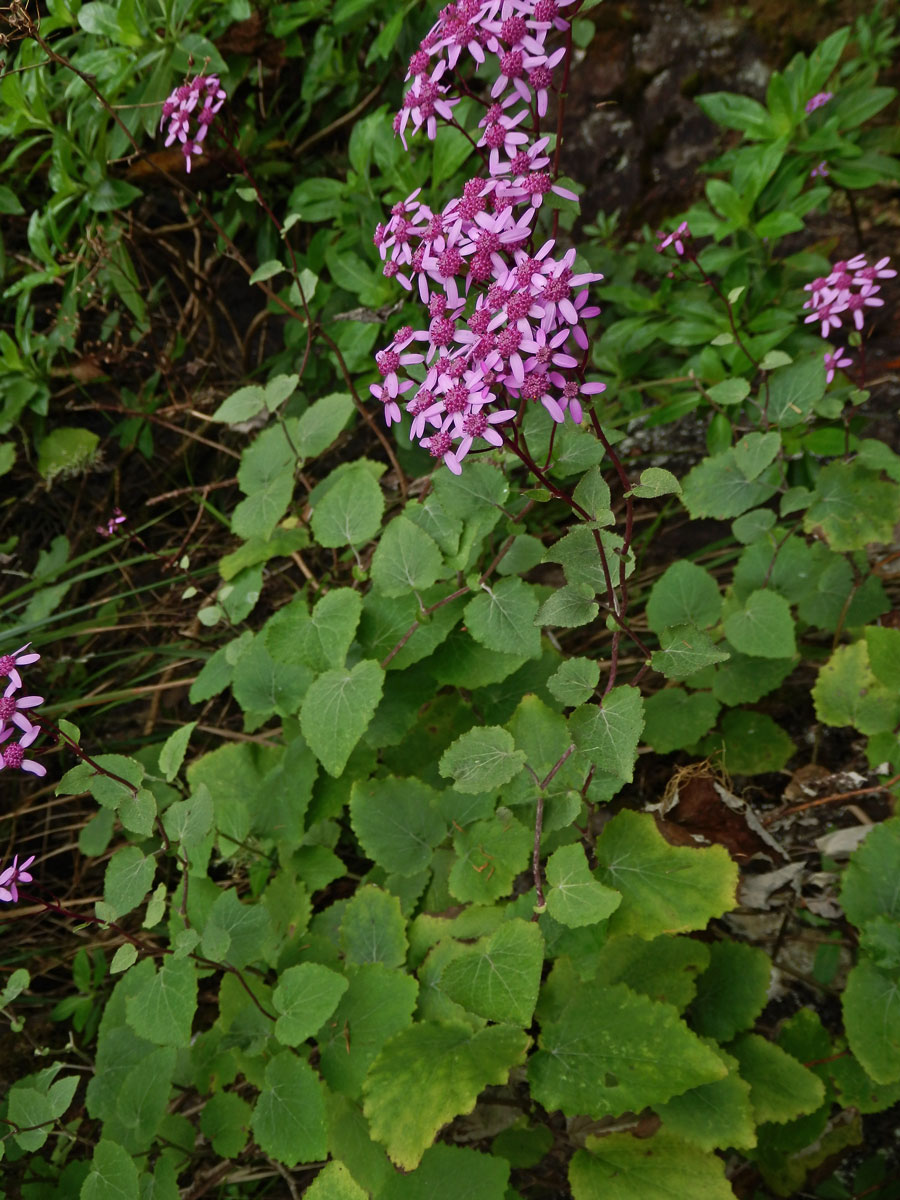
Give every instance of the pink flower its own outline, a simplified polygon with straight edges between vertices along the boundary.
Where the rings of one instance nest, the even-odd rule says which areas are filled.
[[[19,865],[17,854],[11,866],[0,873],[0,902],[18,901],[17,883],[22,882],[32,882],[33,876],[26,870],[34,860],[34,855],[30,856]]]
[[[37,652],[25,653],[31,644],[27,643],[11,654],[0,656],[0,678],[8,676],[15,688],[21,688],[22,682],[17,667],[29,665],[39,660],[40,656]]]
[[[461,473],[461,463],[468,453],[475,439],[480,438],[489,444],[498,447],[503,446],[503,438],[492,426],[514,419],[516,415],[515,409],[505,409],[486,414],[480,410],[475,410],[457,419],[454,433],[462,438],[455,450],[444,461],[455,475]]]
[[[28,733],[34,725],[18,710],[33,708],[43,703],[43,697],[37,696],[27,696],[16,698],[12,695],[16,689],[15,683],[11,682],[0,699],[0,734],[4,733],[8,723],[15,724],[21,730]]]
[[[820,92],[813,96],[806,102],[805,109],[806,113],[810,114],[817,109],[828,103],[833,97],[833,93],[829,92]]]
[[[24,751],[37,737],[40,732],[39,726],[32,724],[27,732],[22,733],[18,742],[9,744],[0,754],[0,770],[7,768],[20,769],[41,777],[47,774],[46,769],[38,762],[24,758]],[[0,735],[0,743],[6,740],[14,731],[11,725],[4,734]]]
[[[823,357],[826,369],[826,382],[829,383],[833,380],[836,369],[843,369],[852,365],[853,360],[848,357],[844,357],[845,352],[843,348],[839,348],[831,353],[826,352]]]
[[[657,233],[658,242],[656,248],[657,252],[661,252],[674,244],[677,256],[684,256],[684,244],[691,236],[691,232],[686,221],[683,221],[673,233],[665,234],[661,231]]]
[[[884,301],[875,294],[879,289],[875,286],[866,285],[859,292],[849,296],[846,301],[846,310],[852,314],[855,327],[859,331],[863,329],[864,315],[864,307],[873,306],[879,307],[884,305]]]
[[[127,518],[117,506],[113,510],[113,515],[108,520],[105,525],[97,526],[95,531],[105,538],[111,537],[115,535],[118,526],[126,522]]]
[[[864,257],[860,254],[846,265],[854,270],[854,280],[863,283],[870,283],[879,278],[891,278],[896,277],[897,271],[886,266],[891,260],[886,256],[882,258],[872,267],[868,266]]]

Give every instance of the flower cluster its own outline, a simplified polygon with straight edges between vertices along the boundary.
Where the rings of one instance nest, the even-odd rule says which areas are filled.
[[[181,85],[173,91],[163,105],[160,128],[169,123],[165,143],[167,147],[178,141],[184,154],[186,171],[190,173],[192,156],[198,156],[202,151],[202,145],[216,114],[223,105],[226,95],[217,75],[198,75],[192,80]]]
[[[0,902],[16,902],[18,898],[17,884],[21,882],[32,882],[33,878],[27,869],[34,860],[34,856],[30,856],[21,863],[17,860],[19,855],[15,855],[11,866],[0,872]]]
[[[369,389],[382,403],[388,426],[401,418],[401,401],[412,418],[411,435],[456,474],[473,444],[503,445],[498,426],[519,416],[526,402],[539,402],[556,422],[583,420],[582,400],[603,391],[606,385],[582,380],[589,342],[582,322],[598,314],[585,285],[603,278],[599,273],[576,271],[574,248],[558,254],[555,237],[539,242],[536,227],[543,200],[551,193],[574,202],[576,194],[554,181],[547,137],[537,136],[539,118],[545,113],[554,70],[566,49],[547,51],[544,41],[551,30],[568,28],[556,0],[463,0],[445,9],[409,64],[413,85],[394,125],[401,137],[424,127],[433,138],[438,118],[451,119],[454,101],[444,80],[465,49],[479,66],[493,54],[499,71],[479,125],[484,173],[473,178],[441,210],[427,206],[416,191],[392,209],[389,221],[377,227],[373,238],[384,263],[384,274],[418,296],[429,312],[422,329],[404,326],[375,358],[382,381]]]
[[[828,276],[815,279],[803,288],[812,294],[802,307],[811,310],[804,323],[821,322],[821,336],[828,337],[829,329],[842,327],[842,314],[851,314],[856,330],[862,331],[865,308],[870,306],[881,307],[884,302],[878,295],[880,288],[875,279],[895,277],[896,271],[888,267],[889,257],[882,258],[871,268],[864,256],[858,255],[852,259],[835,263]]]
[[[565,55],[563,47],[548,53],[545,44],[550,32],[568,30],[569,24],[559,13],[573,0],[459,0],[446,6],[410,61],[407,79],[412,82],[394,122],[395,131],[405,141],[407,132],[415,133],[424,127],[430,140],[436,137],[437,118],[450,119],[452,107],[459,101],[447,95],[446,72],[456,70],[463,52],[475,62],[476,70],[484,66],[496,68],[497,77],[491,89],[492,98],[499,101],[483,123],[485,131],[481,143],[491,146],[496,139],[502,146],[504,133],[518,126],[526,110],[507,116],[504,110],[517,104],[531,105],[541,118],[547,111],[553,69]]]
[[[25,757],[25,751],[35,740],[40,732],[40,726],[32,722],[26,714],[26,710],[31,710],[43,702],[43,697],[32,695],[17,695],[23,685],[19,668],[31,664],[39,659],[39,654],[30,651],[27,644],[10,654],[0,656],[0,681],[9,679],[0,699],[0,770],[7,768],[20,769],[38,776],[44,776],[47,770],[39,763]],[[10,741],[16,735],[17,741]]]
[[[875,280],[895,277],[897,272],[888,266],[890,257],[883,257],[872,267],[863,255],[835,263],[827,276],[817,278],[804,287],[811,295],[802,307],[810,310],[804,323],[820,322],[822,337],[828,338],[830,330],[842,327],[844,315],[850,315],[857,331],[862,332],[866,307],[883,307],[884,301],[878,295],[881,286]],[[852,360],[844,357],[843,347],[824,355],[828,383],[832,380],[836,369],[852,365]]]

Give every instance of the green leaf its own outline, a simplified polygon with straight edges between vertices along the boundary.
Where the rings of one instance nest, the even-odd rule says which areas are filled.
[[[314,177],[302,180],[292,192],[288,202],[288,212],[306,222],[329,221],[333,219],[347,188],[347,184],[342,180],[329,177]]]
[[[117,948],[110,965],[110,975],[121,973],[128,969],[137,960],[137,948],[131,943],[124,943]]]
[[[587,512],[590,519],[604,525],[610,525],[615,522],[611,509],[611,499],[610,490],[604,479],[600,466],[593,466],[582,478],[576,486],[572,494],[572,499]]]
[[[439,1129],[455,1116],[470,1112],[484,1087],[506,1083],[510,1068],[522,1062],[529,1040],[522,1031],[498,1024],[475,1033],[467,1024],[422,1022],[398,1034],[387,1043],[366,1077],[364,1109],[374,1137],[383,1142],[393,1163],[407,1171],[416,1167]]]
[[[851,1050],[873,1080],[881,1084],[891,1083],[900,1079],[900,984],[895,971],[887,975],[866,958],[862,958],[850,972],[842,998],[844,1023]],[[896,863],[893,874],[896,879]]]
[[[368,726],[382,695],[384,671],[374,660],[363,660],[350,669],[336,669],[327,671],[318,677],[306,693],[300,713],[301,729],[310,747],[331,775],[337,778],[341,775],[351,753]]]
[[[558,589],[551,594],[539,609],[534,622],[537,626],[551,626],[567,628],[580,627],[595,620],[599,612],[599,604],[594,600],[595,592],[592,586],[586,583],[575,583]]]
[[[547,909],[552,917],[561,924],[570,927],[578,927],[595,924],[606,919],[621,903],[621,895],[596,881],[591,874],[583,848],[579,843],[561,847],[553,853],[547,863],[546,876],[549,887],[546,894]]]
[[[353,783],[350,799],[350,812],[353,829],[366,855],[389,873],[411,876],[423,871],[430,865],[434,849],[446,836],[447,824],[439,809],[437,792],[420,780],[388,777]]]
[[[287,269],[283,263],[276,259],[270,259],[260,264],[248,279],[248,283],[252,285],[259,282],[263,282],[283,272]]]
[[[278,984],[273,993],[273,1004],[279,1015],[275,1025],[275,1036],[282,1044],[292,1046],[298,1045],[314,1035],[331,1015],[350,984],[345,977],[318,963],[303,963],[286,969],[281,973]]]
[[[277,661],[269,652],[262,638],[256,637],[241,656],[235,667],[232,682],[232,689],[235,699],[245,712],[260,714],[260,720],[274,712],[283,717],[291,716],[296,712],[310,684],[311,674],[307,668],[289,662]]]
[[[435,185],[448,180],[472,153],[472,143],[461,129],[448,129],[444,131],[448,136],[435,140],[433,154],[432,180]]]
[[[770,114],[764,106],[754,99],[731,92],[714,92],[696,96],[696,103],[707,116],[718,124],[745,132],[752,140],[768,140],[772,138],[774,131]]]
[[[578,750],[585,754],[594,766],[628,781],[632,780],[637,748],[643,727],[643,703],[638,689],[625,685],[612,689],[603,699],[601,704],[586,705],[575,710],[569,718],[570,734]]]
[[[708,389],[708,395],[716,404],[727,406],[741,403],[750,393],[750,383],[745,379],[740,377],[727,379],[715,384]]]
[[[452,517],[468,519],[482,515],[486,509],[499,509],[505,502],[509,494],[509,485],[501,470],[486,463],[467,462],[466,469],[459,477],[449,472],[439,472],[434,479],[434,490],[437,498],[444,510]]]
[[[732,706],[741,703],[754,703],[773,690],[790,674],[796,664],[794,659],[764,659],[742,655],[735,650],[727,662],[717,667],[713,684],[713,694],[721,703]]]
[[[675,475],[666,469],[655,467],[651,467],[643,470],[640,477],[640,483],[632,487],[631,494],[636,497],[653,499],[666,495],[680,495],[682,491],[681,485]]]
[[[494,725],[474,728],[456,739],[444,753],[439,761],[439,772],[444,777],[453,779],[455,789],[460,792],[474,794],[493,790],[513,779],[523,767],[526,760],[524,753],[516,748],[512,735],[503,728]]]
[[[158,1045],[180,1047],[189,1045],[194,1014],[197,1004],[197,980],[194,965],[188,958],[174,960],[170,955],[146,981],[142,981],[139,990],[125,1000],[128,1025],[143,1038]]]
[[[0,185],[0,215],[23,215],[25,210],[15,193],[8,187]]]
[[[683,482],[683,502],[693,518],[711,517],[721,520],[731,519],[765,502],[777,491],[780,481],[777,465],[773,464],[754,479],[748,480],[742,471],[733,447],[720,454],[705,458],[691,470]]]
[[[871,626],[864,629],[865,639],[868,650],[869,664],[877,680],[896,692],[900,692],[900,629],[877,626]]]
[[[751,1027],[766,1004],[772,966],[769,956],[758,947],[731,941],[721,941],[710,944],[710,964],[698,981],[697,995],[691,1007],[690,1016],[692,1026],[699,1033],[721,1042],[730,1041],[737,1032]]]
[[[370,1066],[387,1040],[410,1025],[419,987],[415,979],[404,971],[389,969],[379,962],[348,969],[349,988],[319,1039],[321,1074],[330,1088],[354,1098],[359,1096]]]
[[[359,593],[349,588],[336,588],[331,590],[318,601],[308,619],[301,600],[292,623],[295,629],[292,648],[284,647],[285,651],[296,655],[310,668],[317,671],[326,671],[330,668],[344,665],[347,654],[354,639],[362,611],[362,600]],[[282,645],[290,635],[289,625],[272,634]]]
[[[900,697],[897,686],[900,681],[900,674],[893,676],[891,687],[878,679],[869,662],[868,635],[866,640],[838,647],[820,670],[812,692],[817,717],[826,724],[834,726],[851,725],[861,732],[869,735],[892,730],[900,717]],[[888,630],[874,632],[894,633],[898,631]]]
[[[658,831],[651,816],[624,810],[608,821],[598,841],[596,849],[600,880],[623,894],[622,904],[610,918],[611,934],[628,933],[651,939],[661,933],[704,929],[709,920],[720,916],[735,906],[738,870],[722,846],[695,848],[670,846]]]
[[[538,994],[544,955],[544,943],[539,927],[534,923],[515,918],[504,923],[491,936],[480,939],[472,946],[461,947],[456,955],[445,967],[440,977],[440,989],[454,1001],[470,1011],[491,1021],[527,1027],[531,1022]]]
[[[736,539],[745,546],[758,541],[762,538],[771,530],[775,523],[775,513],[770,509],[755,509],[735,519],[732,524],[732,531]]]
[[[127,846],[116,851],[107,865],[104,883],[104,912],[108,913],[107,919],[113,920],[137,907],[143,900],[150,888],[155,874],[156,866],[154,857],[145,857],[137,846]]]
[[[255,1139],[261,1150],[291,1169],[300,1162],[306,1163],[324,1159],[328,1153],[324,1095],[320,1081],[311,1067],[289,1050],[284,1050],[270,1059],[265,1070],[265,1086],[257,1100],[251,1124]]]
[[[669,567],[654,585],[647,603],[647,619],[649,627],[658,634],[666,629],[684,625],[691,625],[703,629],[717,623],[721,612],[722,600],[716,580],[706,571],[685,559],[680,559]]]
[[[768,214],[755,224],[753,228],[755,235],[759,238],[774,241],[792,232],[798,232],[804,229],[804,223],[801,217],[787,209]]]
[[[688,1091],[656,1107],[666,1130],[704,1150],[732,1147],[745,1150],[754,1148],[757,1139],[756,1128],[750,1098],[750,1087],[738,1074],[738,1061],[714,1045],[710,1046],[729,1070],[726,1078],[708,1083]]]
[[[625,1133],[613,1133],[601,1138],[587,1137],[585,1149],[577,1150],[570,1163],[569,1174],[573,1200],[733,1200],[734,1192],[725,1177],[725,1165],[722,1159],[661,1131],[650,1139],[640,1139]]]
[[[510,1194],[507,1190],[510,1164],[501,1157],[454,1145],[437,1143],[425,1151],[421,1162],[414,1172],[408,1175],[392,1172],[383,1190],[379,1194],[379,1200],[481,1200],[509,1200]]]
[[[341,252],[333,245],[325,250],[325,260],[334,282],[340,287],[357,296],[362,304],[376,308],[384,298],[385,290],[383,281],[361,256],[351,251]]]
[[[330,1161],[316,1176],[315,1180],[304,1192],[305,1200],[367,1200],[369,1193],[363,1190],[356,1182],[347,1167],[340,1161]],[[385,1197],[383,1191],[380,1196]]]
[[[345,908],[340,930],[341,948],[348,963],[359,964],[381,962],[390,968],[404,965],[407,951],[406,925],[398,897],[371,885],[366,885],[358,889]]]
[[[781,438],[777,432],[763,433],[755,432],[743,436],[734,446],[734,458],[741,472],[747,480],[754,480],[774,460],[781,446]]]
[[[790,365],[772,371],[768,377],[768,400],[767,415],[770,420],[784,429],[804,422],[814,404],[824,395],[826,385],[824,361],[822,355],[809,355]],[[766,436],[777,437],[774,433]]]
[[[606,941],[600,954],[600,968],[604,981],[609,983],[620,982],[654,1000],[671,1004],[681,1012],[690,1002],[696,993],[696,980],[709,964],[709,952],[705,945],[693,939],[663,934],[649,941],[637,936],[615,936]]]
[[[778,659],[792,657],[796,652],[794,633],[794,623],[788,602],[781,596],[768,589],[760,589],[750,593],[744,602],[743,608],[725,617],[724,628],[729,642],[738,650],[750,656]]]
[[[208,787],[204,784],[198,784],[194,793],[188,800],[175,802],[166,809],[162,819],[166,834],[172,841],[180,842],[183,850],[188,851],[203,843],[212,828],[214,815],[213,803]]]
[[[38,442],[37,470],[46,482],[50,483],[60,475],[69,476],[78,474],[88,469],[94,460],[100,441],[98,435],[86,429],[75,427],[59,427]]]
[[[159,768],[162,772],[167,782],[172,782],[181,768],[190,738],[197,722],[192,721],[175,730],[162,746],[159,756]]]
[[[372,560],[371,573],[373,583],[384,595],[395,597],[430,587],[437,580],[442,568],[442,556],[437,544],[426,532],[402,514],[390,522],[381,537]]]
[[[219,405],[209,419],[213,421],[231,424],[237,424],[252,419],[265,408],[265,389],[257,384],[240,388]]]
[[[778,1046],[755,1034],[745,1034],[728,1048],[739,1061],[741,1075],[751,1088],[751,1101],[756,1121],[783,1123],[813,1112],[822,1104],[826,1093],[823,1084],[818,1077]]]
[[[661,650],[653,653],[651,660],[653,667],[671,679],[681,680],[712,664],[726,660],[730,655],[714,643],[708,634],[692,625],[686,624],[665,629],[660,635]]]
[[[642,738],[657,752],[662,754],[694,745],[715,725],[720,708],[718,701],[707,692],[687,693],[682,687],[664,688],[645,700],[645,725]]]
[[[453,839],[457,860],[451,869],[448,884],[451,894],[462,902],[490,904],[511,891],[515,878],[527,866],[533,838],[532,832],[510,815],[508,810],[499,809],[494,819],[475,821]]]
[[[535,658],[541,654],[540,631],[534,624],[539,602],[532,586],[517,578],[507,578],[499,581],[492,588],[482,585],[485,590],[466,605],[464,615],[468,631],[475,640],[488,649]]]
[[[242,904],[234,888],[230,888],[219,893],[209,910],[202,937],[201,946],[204,955],[217,961],[225,961],[231,966],[240,968],[261,957],[261,947],[270,928],[268,913],[262,905],[253,903]]]
[[[215,1153],[223,1158],[236,1158],[242,1151],[246,1145],[252,1113],[250,1105],[234,1092],[218,1092],[211,1096],[205,1103],[201,1111],[199,1121],[201,1131],[210,1142]]]
[[[171,1097],[171,1088],[177,1053],[174,1047],[160,1047],[143,1056],[140,1062],[127,1071],[116,1095],[115,1112],[104,1121],[104,1132],[132,1154],[139,1154],[148,1150],[159,1129]]]
[[[600,671],[599,663],[595,660],[582,657],[575,657],[563,660],[558,669],[547,681],[547,688],[555,698],[565,705],[574,707],[583,704],[592,697],[599,683]]]
[[[104,1138],[96,1145],[91,1161],[91,1168],[82,1185],[79,1195],[81,1200],[138,1200],[139,1194],[137,1165],[131,1155],[117,1143]]]
[[[881,481],[877,472],[869,470],[857,461],[847,463],[840,461],[825,466],[817,475],[813,501],[804,516],[803,527],[805,532],[822,536],[834,551],[862,550],[870,542],[890,543],[894,527],[900,519],[900,486],[891,481]]]
[[[302,456],[308,459],[316,458],[327,450],[345,427],[354,410],[353,398],[349,393],[332,393],[312,403],[298,419],[296,427],[296,444]]]
[[[721,723],[721,734],[713,734],[709,740],[710,746],[721,747],[727,770],[734,774],[748,775],[780,771],[796,749],[789,735],[767,714],[749,710],[737,709],[726,714]]]
[[[31,1076],[26,1080],[15,1083],[8,1091],[8,1120],[12,1128],[7,1132],[14,1133],[15,1142],[23,1151],[32,1152],[43,1146],[52,1130],[54,1122],[63,1116],[70,1105],[79,1081],[76,1076],[70,1076],[51,1082],[61,1064],[57,1064],[39,1074],[42,1082],[35,1086],[29,1086],[37,1077]]]
[[[599,1119],[663,1102],[689,1088],[724,1077],[728,1071],[715,1053],[690,1031],[671,1005],[656,1003],[620,983],[606,986],[594,980],[578,987],[555,1018],[542,1020],[539,1049],[529,1060],[528,1074],[534,1098],[549,1111],[560,1109],[567,1116],[586,1115]]]
[[[900,921],[900,891],[897,887],[897,865],[900,860],[900,817],[892,817],[873,827],[861,845],[853,854],[842,878],[840,899],[848,920],[859,928],[873,919],[884,915]]]
[[[311,520],[312,532],[320,546],[332,548],[359,545],[372,539],[379,530],[384,509],[384,497],[379,485],[366,468],[358,464],[352,464],[335,481],[315,504]]]

